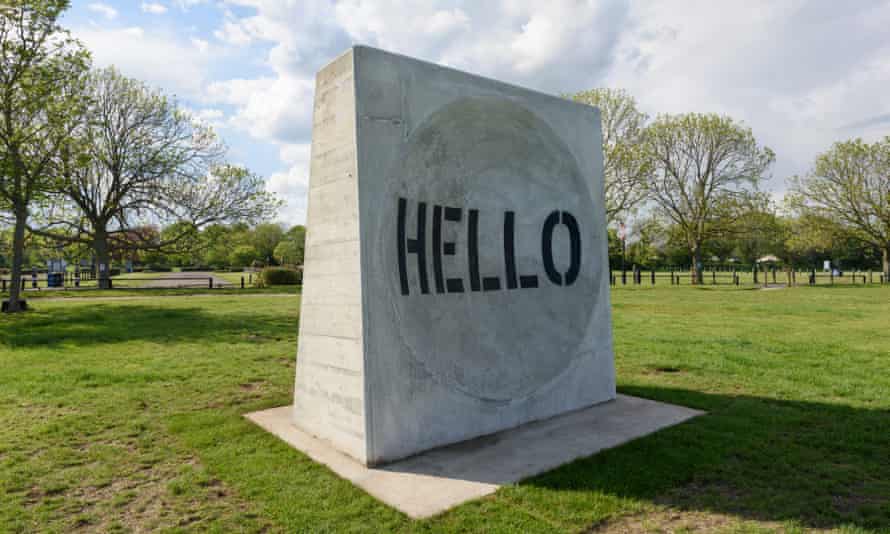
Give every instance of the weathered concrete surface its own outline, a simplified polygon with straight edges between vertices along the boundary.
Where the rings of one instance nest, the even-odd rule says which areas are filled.
[[[615,398],[599,112],[591,107],[367,47],[355,47],[323,69],[317,77],[307,229],[307,243],[293,422],[365,464],[378,464]]]
[[[692,409],[619,394],[616,400],[480,438],[428,451],[416,456],[392,463],[382,468],[370,468],[292,425],[290,406],[246,414],[247,418],[382,501],[414,518],[429,517],[461,503],[493,493],[497,488],[552,469],[578,458],[585,457],[692,418],[703,413]]]
[[[353,55],[351,51],[336,59],[317,75],[307,216],[307,231],[293,420],[308,431],[331,442],[338,448],[362,462],[367,460],[365,408],[365,385],[362,328],[358,216],[354,75]]]

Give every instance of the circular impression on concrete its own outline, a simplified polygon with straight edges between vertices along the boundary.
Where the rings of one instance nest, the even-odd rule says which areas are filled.
[[[573,155],[549,125],[525,107],[503,97],[461,98],[434,112],[410,133],[388,176],[386,200],[390,205],[381,206],[380,238],[388,276],[388,290],[402,343],[418,368],[413,376],[428,376],[451,389],[482,401],[509,402],[527,397],[565,372],[582,352],[602,273],[593,258],[600,254],[591,225],[593,209],[590,191]],[[549,234],[545,227],[553,212],[568,213],[578,222],[574,237],[566,224],[551,225]],[[561,286],[548,276],[542,246],[545,234],[549,238],[553,268],[562,275]],[[574,240],[580,245],[580,270],[569,285]],[[418,215],[424,210],[423,263],[418,252]],[[426,264],[427,292],[423,293],[421,263]],[[398,266],[400,235],[403,245],[404,269]],[[508,242],[512,242],[514,269],[508,266]],[[513,239],[509,236],[507,219],[512,219]],[[397,217],[401,205],[404,217]]]

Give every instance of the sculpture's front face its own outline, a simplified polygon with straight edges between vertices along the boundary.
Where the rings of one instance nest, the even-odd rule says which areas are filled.
[[[471,398],[498,403],[523,399],[565,372],[580,355],[604,273],[596,257],[602,247],[590,225],[593,218],[592,196],[573,155],[552,129],[532,112],[504,97],[461,98],[433,112],[409,134],[385,182],[385,197],[379,211],[382,270],[388,275],[389,303],[398,319],[400,342],[410,354],[418,373]]]

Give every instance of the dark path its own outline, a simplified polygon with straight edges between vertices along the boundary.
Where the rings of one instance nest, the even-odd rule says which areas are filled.
[[[152,277],[159,279],[146,280],[137,287],[154,288],[200,288],[209,286],[209,279],[213,277],[213,287],[228,287],[232,285],[230,282],[216,276],[210,272],[171,272],[169,273],[157,273]],[[129,281],[127,285],[134,284],[139,279],[133,279],[133,281]]]

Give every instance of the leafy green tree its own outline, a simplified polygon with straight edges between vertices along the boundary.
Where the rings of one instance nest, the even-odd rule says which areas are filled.
[[[229,259],[230,263],[234,266],[241,267],[245,267],[260,259],[259,255],[256,249],[249,245],[239,245],[232,250]]]
[[[215,224],[207,227],[201,233],[201,251],[202,257],[201,264],[216,267],[223,267],[229,265],[229,254],[231,250],[231,246],[229,242],[230,228],[221,224]]]
[[[125,246],[131,249],[160,249],[194,237],[194,230],[210,224],[260,220],[274,213],[280,204],[271,193],[265,192],[265,180],[245,169],[224,163],[225,147],[211,128],[193,118],[164,94],[108,68],[92,72],[87,95],[90,101],[89,119],[79,131],[85,164],[72,164],[66,168],[68,175],[58,192],[68,201],[56,204],[44,214],[44,228],[36,231],[63,241],[89,243],[93,248],[100,266],[100,287],[107,287],[108,267],[113,249]],[[139,229],[150,223],[168,225],[175,221],[184,224],[168,227],[164,240],[151,239],[139,240]]]
[[[728,117],[711,114],[690,113],[679,115],[662,115],[646,128],[644,134],[646,150],[654,171],[647,175],[647,189],[656,204],[659,214],[672,222],[680,233],[693,259],[692,284],[702,283],[703,247],[707,241],[725,234],[747,206],[756,187],[775,159],[771,149],[759,145],[750,129]]]
[[[270,223],[262,223],[254,227],[252,231],[252,244],[261,260],[267,264],[272,264],[275,259],[275,252],[276,248],[284,236],[284,231],[280,224]]]
[[[89,63],[89,54],[58,23],[60,16],[70,6],[67,0],[18,0],[0,3],[0,198],[12,213],[14,221],[10,302],[9,311],[18,311],[19,291],[24,258],[25,232],[33,203],[56,185],[58,156],[70,147],[69,137],[78,122],[70,120],[81,112],[82,104],[79,87]]]
[[[570,98],[574,101],[597,107],[600,111],[603,137],[605,206],[607,223],[611,223],[632,212],[647,198],[645,176],[651,172],[650,163],[646,157],[642,145],[642,136],[648,116],[638,109],[635,99],[628,92],[618,89],[598,88],[574,94]]]
[[[882,269],[886,277],[890,277],[890,136],[873,143],[867,143],[860,139],[850,140],[836,143],[827,151],[817,157],[812,171],[806,176],[792,179],[792,187],[797,195],[799,208],[819,216],[828,226],[843,227],[851,237],[870,248],[877,248],[882,256]]]
[[[305,226],[300,225],[296,225],[289,230],[277,246],[275,250],[275,258],[281,265],[302,265],[305,253],[305,235],[306,231]]]

